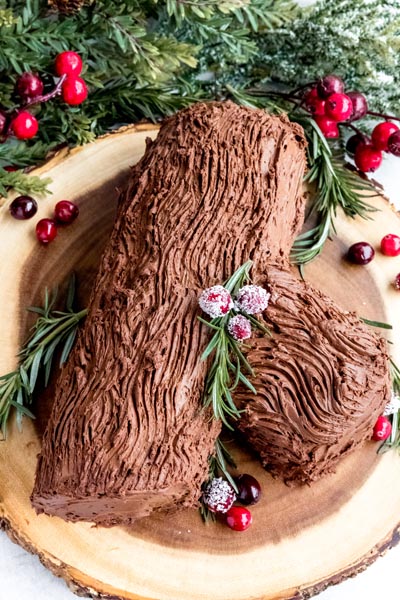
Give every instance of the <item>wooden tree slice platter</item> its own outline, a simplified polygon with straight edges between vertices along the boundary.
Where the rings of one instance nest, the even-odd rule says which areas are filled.
[[[88,523],[67,523],[58,518],[36,515],[29,503],[41,437],[51,405],[51,387],[39,395],[33,409],[38,418],[34,421],[24,420],[22,433],[12,422],[7,440],[0,443],[0,522],[12,539],[40,557],[41,561],[56,574],[64,578],[77,593],[99,598],[177,600],[305,599],[328,586],[360,571],[400,538],[400,458],[394,451],[378,457],[376,444],[369,443],[342,461],[336,473],[309,487],[288,487],[265,472],[256,459],[233,442],[231,448],[239,462],[239,471],[253,473],[261,482],[264,493],[262,501],[253,508],[254,525],[247,532],[237,533],[218,523],[205,526],[195,510],[168,516],[157,515],[139,522],[131,527],[97,528]],[[33,320],[24,309],[31,304],[42,304],[45,286],[64,285],[73,269],[78,275],[81,305],[86,302],[101,253],[112,225],[117,199],[116,189],[126,184],[130,165],[136,163],[144,151],[146,136],[155,137],[157,127],[146,125],[126,129],[69,153],[63,152],[36,172],[51,177],[53,194],[41,200],[37,218],[24,222],[15,221],[8,212],[9,198],[0,209],[0,373],[6,373],[16,366],[15,356]],[[400,258],[388,259],[377,253],[375,260],[366,267],[350,266],[343,258],[346,248],[355,241],[368,240],[377,247],[382,236],[389,232],[400,234],[400,221],[384,199],[378,198],[373,201],[379,209],[373,221],[337,219],[339,238],[327,244],[322,256],[306,269],[306,277],[346,308],[368,318],[394,324],[393,340],[400,338],[399,314],[400,294],[389,285],[400,268]],[[34,230],[37,219],[51,216],[55,202],[65,198],[76,201],[82,211],[74,224],[60,231],[56,240],[48,247],[40,247],[35,238]],[[391,346],[395,359],[400,360],[398,344]]]

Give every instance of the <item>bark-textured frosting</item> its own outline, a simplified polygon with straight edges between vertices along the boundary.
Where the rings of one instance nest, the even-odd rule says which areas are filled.
[[[259,454],[264,465],[275,475],[282,477],[288,482],[309,482],[332,470],[340,458],[371,437],[373,425],[389,398],[389,383],[388,360],[385,342],[366,327],[355,314],[342,311],[328,298],[310,285],[295,278],[287,271],[272,266],[266,270],[264,282],[271,292],[271,301],[264,318],[274,334],[270,337],[258,338],[247,356],[257,375],[253,382],[258,392],[256,397],[241,388],[235,396],[238,406],[244,411],[238,426],[250,444]]]
[[[208,471],[208,458],[220,428],[200,406],[206,367],[199,359],[208,339],[208,331],[197,321],[197,299],[201,289],[222,282],[249,258],[254,259],[256,281],[272,262],[284,266],[294,238],[302,222],[304,206],[301,185],[305,164],[303,131],[284,117],[275,117],[228,103],[197,104],[164,122],[155,142],[149,142],[145,155],[133,171],[129,189],[121,199],[116,222],[92,292],[88,317],[68,362],[59,379],[54,406],[43,441],[32,499],[35,510],[73,520],[88,520],[107,525],[130,522],[160,508],[195,506]]]

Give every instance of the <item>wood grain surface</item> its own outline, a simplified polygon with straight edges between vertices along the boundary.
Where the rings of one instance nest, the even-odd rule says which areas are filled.
[[[400,459],[394,451],[378,457],[375,444],[369,443],[341,462],[336,473],[311,486],[288,487],[265,472],[255,458],[236,439],[228,443],[239,464],[239,472],[250,472],[260,480],[264,491],[262,501],[253,508],[254,524],[246,533],[236,533],[219,523],[205,526],[196,511],[186,511],[171,515],[158,515],[145,519],[130,527],[97,528],[88,523],[66,523],[58,518],[36,515],[29,504],[40,441],[51,406],[53,383],[38,394],[33,409],[37,417],[35,421],[24,420],[22,433],[12,424],[6,441],[0,442],[0,522],[12,539],[38,555],[46,566],[66,580],[77,593],[98,598],[177,600],[275,600],[308,598],[326,587],[360,571],[399,539],[400,507]],[[102,250],[112,226],[119,189],[124,186],[129,176],[129,166],[137,162],[144,151],[146,136],[155,137],[157,128],[149,124],[125,129],[69,153],[63,151],[35,173],[52,177],[52,195],[39,200],[38,216],[28,222],[15,221],[8,212],[9,198],[0,209],[0,303],[1,307],[0,348],[0,374],[15,368],[18,348],[27,335],[33,317],[25,310],[28,305],[42,304],[44,287],[64,286],[71,272],[77,272],[80,306],[86,303]],[[400,234],[400,220],[384,199],[377,198],[372,201],[379,210],[371,221],[349,220],[340,215],[337,222],[338,238],[327,244],[322,256],[305,269],[306,277],[347,309],[367,318],[394,324],[393,341],[399,339],[400,293],[391,288],[391,281],[400,269],[399,260],[385,258],[377,252],[375,260],[365,268],[349,265],[343,257],[350,242],[366,240],[378,247],[381,236],[389,232]],[[75,200],[80,206],[80,218],[68,228],[60,229],[57,239],[48,247],[39,246],[34,234],[35,224],[39,218],[51,216],[54,204],[61,199]],[[399,361],[399,343],[390,346],[395,357]]]

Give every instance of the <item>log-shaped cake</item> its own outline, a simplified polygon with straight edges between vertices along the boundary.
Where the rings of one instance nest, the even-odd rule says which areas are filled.
[[[227,103],[197,104],[165,121],[155,142],[149,142],[145,155],[132,171],[131,184],[121,199],[113,232],[103,257],[91,297],[88,317],[58,384],[54,406],[43,441],[32,499],[36,511],[58,515],[69,520],[90,520],[102,524],[127,523],[157,510],[197,505],[201,484],[208,476],[208,460],[221,427],[201,405],[207,365],[199,360],[209,337],[205,327],[198,322],[198,296],[204,288],[221,283],[249,258],[254,261],[252,276],[256,283],[270,286],[273,301],[265,316],[273,331],[273,339],[256,337],[249,355],[257,371],[257,397],[239,389],[236,402],[246,409],[240,428],[268,466],[288,479],[307,481],[331,469],[340,456],[363,441],[388,397],[388,365],[383,342],[351,315],[339,310],[331,301],[291,275],[288,270],[289,251],[303,220],[302,180],[305,167],[304,139],[301,128],[282,118]]]
[[[289,271],[270,266],[265,273],[264,284],[271,291],[271,301],[264,317],[272,332],[272,337],[258,338],[246,356],[256,372],[256,378],[252,381],[258,393],[257,397],[240,388],[235,395],[238,407],[243,410],[238,426],[250,444],[259,454],[263,463],[273,474],[281,477],[287,482],[308,483],[333,470],[339,459],[371,437],[374,424],[390,397],[386,343],[366,327],[355,314],[344,312],[331,300],[312,286],[293,277]]]
[[[108,525],[132,520],[148,514],[155,509],[197,505],[201,484],[208,476],[208,461],[221,426],[201,409],[206,366],[199,358],[207,343],[208,331],[198,322],[198,296],[203,288],[226,279],[244,262],[253,257],[261,272],[269,260],[278,261],[287,253],[303,218],[302,178],[305,166],[304,141],[301,129],[284,118],[272,117],[263,112],[240,108],[231,102],[196,105],[164,122],[155,143],[149,143],[144,157],[134,168],[129,188],[121,199],[111,239],[105,251],[91,297],[88,318],[59,381],[53,409],[43,441],[32,500],[36,510],[74,520],[85,519]]]

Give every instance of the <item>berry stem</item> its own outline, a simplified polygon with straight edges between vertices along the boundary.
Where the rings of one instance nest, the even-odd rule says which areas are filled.
[[[392,116],[377,112],[371,111],[367,111],[367,113],[365,114],[382,118],[386,120],[395,121],[400,121],[400,117],[398,117]]]
[[[293,97],[293,93],[289,93],[273,91],[254,89],[249,89],[249,93],[254,96],[267,97],[277,97],[282,98],[294,104],[298,107],[301,105],[298,98]]]
[[[60,94],[62,86],[67,76],[68,75],[64,74],[60,78],[53,90],[44,95],[34,97],[30,100],[21,106],[25,108],[35,104],[47,102],[54,97]]]
[[[361,130],[351,123],[341,122],[343,123],[338,123],[339,127],[341,126],[346,127],[351,129],[358,135],[363,139],[367,137]]]
[[[312,86],[317,85],[318,81],[311,81],[291,91],[291,95],[295,96],[297,94],[305,89]]]

